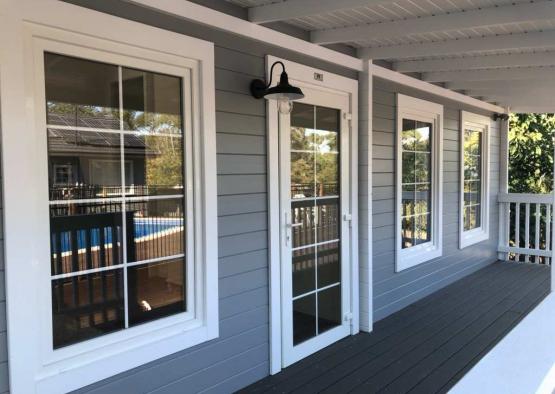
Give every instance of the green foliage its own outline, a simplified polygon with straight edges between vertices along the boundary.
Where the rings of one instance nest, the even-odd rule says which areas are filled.
[[[555,114],[510,114],[509,146],[509,193],[551,193],[553,180],[553,139],[555,135]]]

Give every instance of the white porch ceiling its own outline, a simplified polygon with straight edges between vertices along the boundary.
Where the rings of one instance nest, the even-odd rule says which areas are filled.
[[[544,111],[552,106],[554,100],[548,100],[551,89],[555,90],[555,0],[400,0],[396,1],[380,0],[224,0],[247,9],[251,22],[261,24],[279,21],[307,31],[312,42],[319,44],[341,43],[356,48],[360,56],[389,61],[395,71],[421,74],[423,80],[445,84],[449,88],[461,91],[474,91],[477,86],[492,81],[484,98],[489,101],[511,106],[514,111],[535,108]],[[534,80],[528,85],[522,83],[519,89],[506,89],[506,87],[522,80]]]

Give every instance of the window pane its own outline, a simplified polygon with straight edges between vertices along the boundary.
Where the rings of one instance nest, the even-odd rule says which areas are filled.
[[[413,184],[402,185],[402,216],[407,216],[414,215],[415,211],[415,188]]]
[[[480,162],[481,161],[480,156],[470,155],[465,152],[464,157],[464,176],[466,180],[479,180],[481,175]]]
[[[126,135],[124,140],[125,144],[125,159],[130,165],[126,167],[126,195],[130,196],[155,195],[175,195],[183,193],[183,138],[179,137],[147,135]]]
[[[316,336],[316,294],[312,294],[293,301],[293,343],[296,345],[306,340]]]
[[[402,152],[402,183],[413,183],[416,181],[415,166],[415,161],[416,157],[415,153],[411,152]]]
[[[320,197],[325,196],[334,196],[339,195],[339,155],[335,153],[318,153],[316,156],[316,195]]]
[[[318,288],[325,287],[340,282],[341,278],[340,265],[340,242],[334,242],[318,246],[317,254],[318,260]]]
[[[431,192],[429,189],[429,185],[417,185],[415,193],[415,214],[420,214],[427,213],[431,212]]]
[[[338,152],[340,124],[340,110],[321,107],[316,107],[316,124],[315,141],[316,149],[320,152]]]
[[[291,152],[291,198],[298,198],[313,197],[315,192],[314,162],[315,158],[315,153],[303,153]]]
[[[114,129],[120,129],[119,112],[118,72],[117,66],[50,53],[45,53],[45,77],[47,116],[47,123],[51,125],[57,125]]]
[[[128,241],[127,256],[127,262],[148,260],[163,257],[179,255],[184,253],[185,222],[184,205],[183,199],[164,199],[135,202],[128,202],[126,209],[129,215],[133,216],[133,225],[127,225],[127,237]]]
[[[309,129],[301,127],[297,127],[291,126],[291,150],[313,151],[314,147],[314,137],[315,135],[312,129]]]
[[[53,335],[53,347],[57,348],[112,332],[124,328],[123,273],[121,269],[116,269],[92,274],[76,276],[52,281]]]
[[[407,119],[403,119],[402,124],[402,128],[403,126],[401,140],[403,150],[411,151],[415,151],[415,146],[416,138],[415,133],[416,125],[416,121]]]
[[[316,237],[317,243],[334,240],[339,238],[340,215],[339,202],[338,198],[323,199],[317,200],[316,205],[315,219]]]
[[[181,134],[182,129],[181,78],[157,73],[127,68],[122,68],[123,104],[124,129],[154,133]]]
[[[61,205],[54,205],[50,207],[51,269],[52,275],[56,275],[116,265],[123,263],[121,244],[123,239],[121,203],[69,203]]]
[[[50,190],[50,200],[75,199],[86,199],[112,197],[119,197],[121,193],[121,142],[119,134],[55,129],[49,128],[48,135],[49,180]]]
[[[291,116],[291,127],[310,129],[314,129],[315,123],[314,116],[315,118],[314,106],[306,104],[295,102],[292,109]],[[297,149],[293,145],[291,149]]]
[[[320,334],[341,324],[341,289],[340,285],[318,292],[318,333]]]
[[[186,311],[184,262],[183,258],[174,260],[143,265],[128,268],[129,316],[129,321],[130,325],[134,325],[157,319]]]
[[[291,201],[291,208],[292,220],[293,226],[292,231],[293,247],[296,248],[315,243],[316,242],[315,223],[314,215],[315,205],[314,201],[310,200],[302,200],[300,201]]]
[[[309,248],[301,249],[293,251],[292,265],[293,291],[293,296],[295,297],[311,291],[315,290],[315,248],[311,247]]]
[[[432,125],[429,123],[420,122],[416,122],[415,139],[415,150],[423,152],[430,152],[430,147],[431,131]]]
[[[430,160],[431,156],[429,153],[415,153],[415,183],[431,182],[431,164]]]
[[[428,242],[431,240],[430,235],[431,231],[430,214],[423,214],[415,217],[415,243],[416,245]]]
[[[402,218],[401,228],[402,244],[402,249],[411,247],[415,245],[414,225],[415,223],[414,216]]]

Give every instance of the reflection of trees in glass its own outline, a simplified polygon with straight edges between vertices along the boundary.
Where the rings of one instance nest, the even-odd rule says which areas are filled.
[[[153,153],[152,156],[147,157],[145,162],[147,182],[148,186],[161,186],[165,185],[172,186],[182,186],[183,172],[183,163],[182,138],[174,137],[165,137],[150,135],[145,137],[147,149]]]
[[[430,142],[431,124],[404,118],[402,124],[403,128],[401,136],[402,158],[402,167],[401,178],[403,191],[402,196],[402,218],[401,229],[403,241],[402,248],[408,248],[429,241],[431,237],[430,219],[431,203],[431,147]]]
[[[181,117],[178,115],[157,113],[129,110],[123,110],[123,116],[124,128],[130,130],[158,133],[177,134],[181,134]]]

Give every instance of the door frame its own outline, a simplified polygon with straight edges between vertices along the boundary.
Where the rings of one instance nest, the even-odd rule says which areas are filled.
[[[350,248],[350,291],[352,319],[351,324],[351,335],[359,333],[359,270],[358,257],[359,253],[358,242],[358,81],[342,76],[283,59],[267,55],[266,60],[266,75],[269,80],[270,66],[277,61],[283,61],[291,83],[296,86],[328,90],[349,95],[350,123],[350,185],[351,189],[350,202],[352,221]],[[266,100],[268,134],[267,141],[268,173],[267,177],[268,191],[269,278],[270,338],[270,374],[281,372],[283,359],[282,348],[282,315],[281,304],[282,300],[281,287],[281,281],[280,186],[279,115],[276,101]],[[280,71],[279,67],[273,77],[278,80]]]

